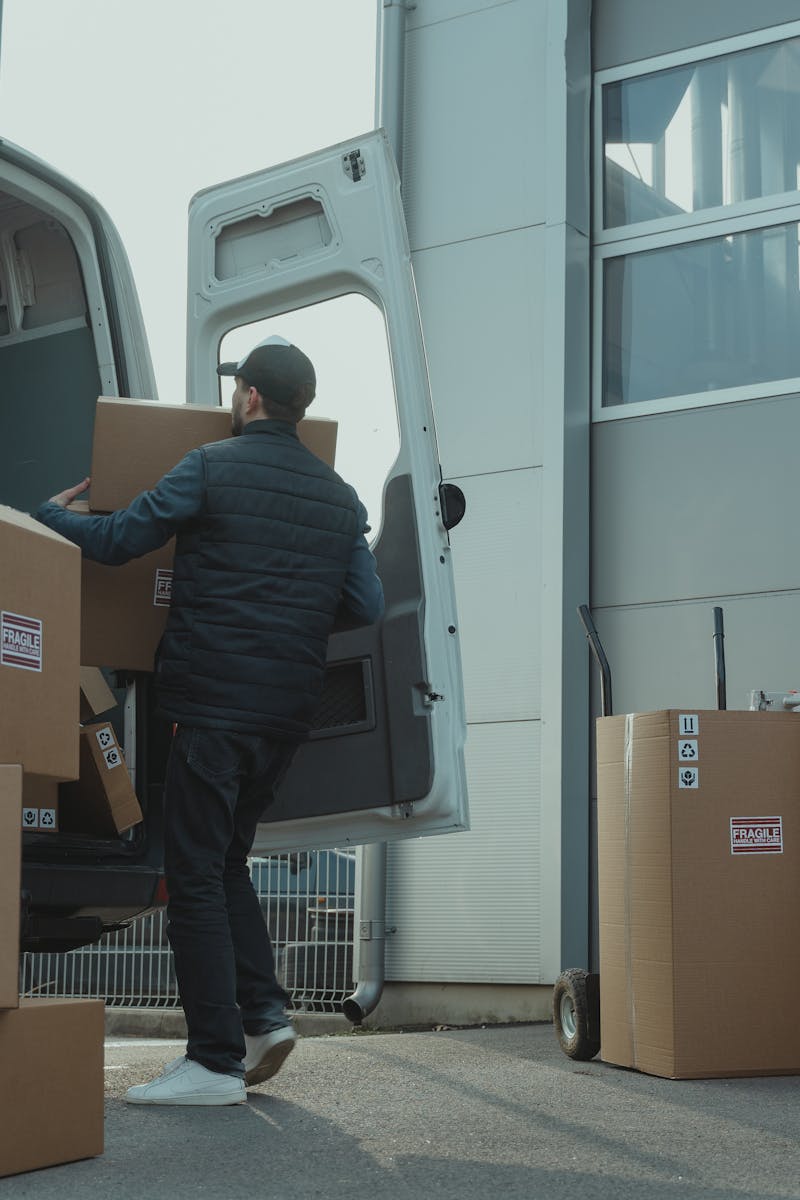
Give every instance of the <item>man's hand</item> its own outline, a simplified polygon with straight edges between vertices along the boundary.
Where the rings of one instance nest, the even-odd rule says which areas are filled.
[[[52,497],[50,502],[54,503],[65,509],[74,500],[88,489],[91,481],[90,477],[86,477],[82,482]]]

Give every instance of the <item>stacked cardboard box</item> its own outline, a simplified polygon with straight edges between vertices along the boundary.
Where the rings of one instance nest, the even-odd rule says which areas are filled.
[[[0,1012],[0,1110],[3,1115],[3,1136],[0,1140],[0,1177],[62,1164],[103,1154],[104,1144],[103,1109],[104,1097],[103,1058],[104,1030],[104,1003],[99,1000],[21,999],[17,1007]]]
[[[103,1005],[101,1001],[19,1000],[20,896],[23,805],[35,801],[39,829],[43,810],[56,822],[58,806],[52,802],[59,779],[74,779],[78,772],[80,554],[77,548],[21,513],[0,507],[0,773],[0,1107],[4,1132],[0,1142],[0,1177],[99,1154],[103,1148]]]
[[[79,589],[80,553],[76,547],[24,514],[0,506],[0,712],[0,763],[23,763],[27,772],[55,779],[74,779],[78,773],[79,651],[80,594]]]
[[[96,837],[114,837],[140,823],[142,819],[142,813],[112,725],[108,722],[86,725],[80,732],[80,772],[78,782],[62,784],[59,790],[60,826],[63,832],[91,834]]]
[[[25,774],[23,781],[22,831],[51,832],[59,832],[59,783],[54,780],[35,775]]]
[[[774,1020],[774,1014],[793,1013],[800,981],[800,947],[794,932],[800,912],[800,717],[791,713],[678,710],[604,718],[598,722],[598,859],[600,942],[601,1056],[607,1062],[670,1078],[685,1078],[800,1073],[800,1029],[792,1020]]]

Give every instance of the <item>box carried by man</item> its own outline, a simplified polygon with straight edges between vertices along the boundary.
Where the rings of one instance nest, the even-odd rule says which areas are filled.
[[[142,491],[150,489],[190,451],[208,443],[232,437],[231,412],[229,408],[181,404],[173,405],[152,401],[99,397],[97,403],[94,431],[89,504],[93,512],[102,513],[124,508]],[[297,434],[301,442],[317,456],[332,466],[334,462],[338,423],[332,419],[305,418],[297,424]]]

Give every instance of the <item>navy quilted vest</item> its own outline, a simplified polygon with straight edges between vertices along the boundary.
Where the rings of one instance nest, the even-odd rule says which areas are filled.
[[[339,603],[355,539],[360,532],[356,493],[337,474],[302,445],[292,424],[267,420],[250,422],[241,436],[202,447],[207,484],[205,513],[177,537],[172,605],[158,660],[159,707],[170,719],[190,725],[228,729],[291,740],[301,740],[308,732],[322,687],[328,639]]]

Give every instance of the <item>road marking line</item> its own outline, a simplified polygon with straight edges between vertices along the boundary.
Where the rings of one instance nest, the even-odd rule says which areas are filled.
[[[110,1049],[131,1048],[151,1048],[156,1047],[183,1046],[187,1045],[185,1039],[179,1040],[160,1039],[158,1040],[140,1040],[133,1037],[129,1040],[123,1041],[106,1041],[105,1046]]]

